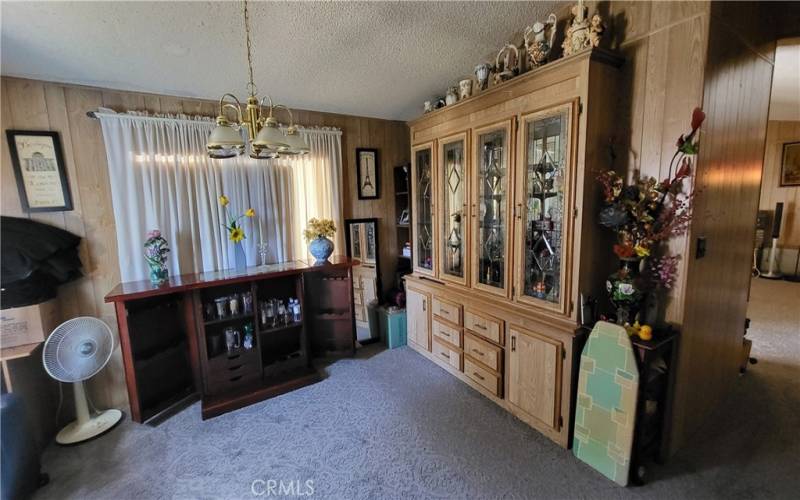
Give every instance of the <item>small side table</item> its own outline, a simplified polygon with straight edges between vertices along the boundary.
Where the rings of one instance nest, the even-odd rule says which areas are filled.
[[[666,462],[668,454],[668,441],[670,437],[670,431],[678,347],[678,332],[673,330],[654,332],[654,340],[644,341],[635,336],[631,337],[640,377],[636,420],[631,467],[631,483],[636,484],[643,484],[646,474],[646,461],[653,460],[658,464]]]

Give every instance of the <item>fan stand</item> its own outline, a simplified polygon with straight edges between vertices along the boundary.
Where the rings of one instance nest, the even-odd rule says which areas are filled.
[[[56,442],[63,445],[76,444],[98,436],[113,428],[120,420],[122,416],[121,411],[116,409],[110,409],[99,412],[91,417],[90,415],[83,382],[80,381],[73,384],[75,404],[77,420],[69,424],[60,431],[56,437]]]

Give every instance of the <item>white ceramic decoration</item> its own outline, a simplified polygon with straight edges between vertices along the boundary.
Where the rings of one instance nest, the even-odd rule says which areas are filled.
[[[446,93],[445,104],[449,106],[458,102],[458,91],[456,87],[450,87]]]
[[[533,67],[537,67],[546,63],[553,46],[556,30],[557,18],[555,14],[551,13],[548,17],[545,23],[537,22],[525,29],[524,33],[525,47],[528,54],[530,65]],[[550,32],[548,38],[547,33],[548,27]]]
[[[506,44],[498,53],[496,57],[495,68],[495,83],[499,83],[510,79],[518,74],[519,56],[519,51],[515,45],[511,44]]]
[[[479,90],[484,90],[487,88],[489,77],[491,70],[491,65],[488,63],[484,63],[475,67],[474,72],[477,79],[478,86]]]
[[[432,111],[433,111],[433,109],[432,102],[429,100],[425,101],[424,102],[424,113],[428,113]]]
[[[464,79],[459,82],[459,99],[462,100],[470,97],[472,93],[472,79]]]
[[[567,29],[564,41],[562,45],[564,56],[568,56],[588,48],[599,46],[600,40],[605,29],[602,19],[598,14],[593,15],[590,23],[587,17],[587,9],[583,4],[583,0],[579,0],[578,4],[572,7],[571,11],[574,17],[571,24]]]

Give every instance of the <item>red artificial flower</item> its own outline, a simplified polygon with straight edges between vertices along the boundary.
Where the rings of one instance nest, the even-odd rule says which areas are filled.
[[[677,181],[689,177],[691,173],[691,162],[688,157],[684,157],[680,167],[677,171],[675,179]]]
[[[691,124],[692,132],[696,131],[702,124],[706,117],[706,115],[701,108],[694,108],[692,115]]]
[[[630,258],[634,256],[635,252],[634,248],[629,245],[623,245],[615,244],[613,248],[614,253],[620,258],[624,259],[625,258]]]

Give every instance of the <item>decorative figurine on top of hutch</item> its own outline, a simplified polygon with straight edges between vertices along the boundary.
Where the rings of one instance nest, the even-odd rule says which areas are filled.
[[[475,67],[474,71],[477,81],[478,90],[486,90],[489,81],[489,77],[492,70],[491,64],[487,63],[482,63]]]
[[[583,4],[583,0],[579,0],[578,4],[572,7],[571,11],[574,17],[566,32],[566,36],[562,45],[564,56],[569,56],[587,48],[598,47],[603,33],[605,30],[601,17],[596,13],[592,18],[590,22],[587,18],[588,9]]]
[[[546,63],[553,46],[556,33],[557,18],[555,14],[551,13],[548,17],[545,23],[537,22],[525,29],[524,33],[525,49],[526,49],[531,67],[537,67]],[[546,31],[549,27],[550,31],[550,35],[547,39]]]
[[[459,100],[467,99],[471,96],[472,92],[472,85],[473,83],[471,78],[467,78],[459,81]]]
[[[495,84],[511,79],[519,74],[519,50],[515,45],[508,43],[497,53],[495,64]]]
[[[448,88],[445,101],[446,105],[452,105],[458,103],[458,89],[454,86]]]
[[[147,239],[144,245],[145,250],[144,255],[149,268],[149,277],[152,284],[158,286],[168,281],[169,275],[167,264],[167,255],[170,251],[167,242],[162,236],[160,230],[152,230],[147,235]]]

